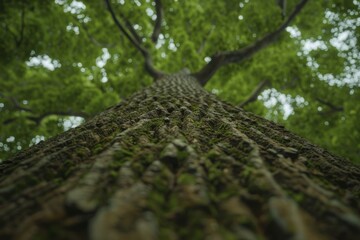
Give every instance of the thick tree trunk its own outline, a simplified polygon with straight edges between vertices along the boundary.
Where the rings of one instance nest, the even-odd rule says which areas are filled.
[[[189,75],[179,74],[165,77],[122,103],[105,111],[83,125],[24,151],[1,165],[0,198],[0,239],[186,239],[358,239],[360,232],[360,169],[349,162],[315,146],[275,124],[218,100],[214,95],[208,93]]]

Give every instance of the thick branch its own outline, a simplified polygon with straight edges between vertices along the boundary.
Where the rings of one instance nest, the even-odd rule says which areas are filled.
[[[115,14],[111,6],[110,1],[111,0],[105,0],[106,4],[111,15],[114,21],[114,22],[118,28],[132,44],[133,45],[134,45],[136,49],[140,51],[143,56],[145,60],[145,68],[148,73],[156,79],[160,78],[164,75],[163,73],[155,69],[152,62],[151,56],[147,49],[142,46],[140,41],[138,41],[139,37],[133,33],[135,32],[131,30],[129,34],[124,26],[120,23]],[[131,25],[131,29],[132,27],[131,23],[127,25],[128,29]]]
[[[41,121],[45,119],[47,117],[51,115],[64,116],[82,117],[82,118],[86,119],[90,117],[89,114],[88,114],[84,112],[64,111],[55,111],[51,112],[47,112],[42,114],[38,116],[28,116],[26,117],[27,119],[32,121],[35,122],[36,125],[40,125]],[[5,125],[9,124],[17,120],[17,118],[11,118],[4,121],[3,122],[4,126]]]
[[[198,72],[193,74],[198,80],[204,86],[208,81],[215,73],[220,67],[227,64],[232,63],[240,62],[250,57],[270,44],[274,42],[277,38],[286,28],[290,23],[299,13],[303,7],[304,7],[308,0],[302,0],[295,8],[291,15],[288,18],[279,28],[265,36],[261,39],[257,41],[253,44],[239,50],[231,51],[226,51],[218,53],[210,58],[213,59]]]
[[[47,112],[40,115],[36,117],[27,117],[28,119],[33,121],[38,125],[40,124],[42,120],[51,115],[64,116],[83,117],[81,118],[87,119],[89,116],[90,115],[84,112],[75,112],[70,110],[68,111],[59,111]]]
[[[260,82],[256,88],[255,88],[251,94],[245,101],[240,104],[239,103],[239,107],[243,107],[257,100],[257,97],[261,94],[265,87],[269,86],[270,85],[270,81],[268,80],[263,80],[265,81]]]
[[[161,29],[161,25],[163,17],[163,7],[161,1],[162,0],[155,0],[154,3],[155,1],[156,18],[153,32],[151,38],[154,43],[157,43],[158,39]]]

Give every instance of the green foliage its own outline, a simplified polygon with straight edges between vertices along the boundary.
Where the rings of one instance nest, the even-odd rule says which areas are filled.
[[[69,0],[42,1],[38,0],[0,1],[0,159],[3,160],[17,151],[64,131],[129,96],[136,91],[151,84],[152,80],[144,70],[142,56],[118,30],[106,8],[104,1],[92,0],[81,1]],[[310,1],[288,29],[282,33],[275,43],[257,53],[254,57],[239,64],[228,65],[219,70],[205,87],[221,98],[234,104],[239,104],[245,101],[260,82],[266,80],[272,83],[264,88],[257,101],[244,105],[245,109],[281,123],[291,130],[332,151],[355,161],[360,155],[360,128],[357,122],[360,117],[359,73],[355,66],[360,66],[359,39],[359,1],[333,0],[328,1]],[[283,21],[281,10],[275,1],[250,0],[198,1],[163,0],[164,18],[158,43],[154,44],[150,41],[155,19],[155,8],[152,0],[111,1],[116,14],[129,20],[152,55],[155,66],[166,72],[175,72],[185,67],[194,72],[199,70],[215,52],[240,49],[250,44],[278,28]],[[285,12],[287,17],[297,4],[299,0],[288,0]]]

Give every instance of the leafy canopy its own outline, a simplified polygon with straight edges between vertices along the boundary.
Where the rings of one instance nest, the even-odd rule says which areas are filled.
[[[77,125],[108,107],[115,104],[151,83],[152,79],[145,70],[143,56],[117,28],[103,0],[56,0],[52,1],[32,0],[0,1],[0,159],[4,160],[13,153]],[[360,156],[360,128],[358,122],[360,118],[360,70],[359,36],[360,14],[360,2],[356,0],[310,0],[286,29],[277,38],[276,42],[261,50],[247,60],[222,67],[206,85],[207,89],[227,101],[282,124],[291,130],[332,151],[355,161]],[[178,71],[185,67],[195,72],[201,69],[216,52],[241,49],[277,29],[300,1],[296,0],[281,1],[275,0],[227,0],[221,1],[197,0],[162,0],[161,5],[163,15],[160,34],[156,43],[151,40],[158,13],[154,0],[110,0],[114,13],[125,23],[130,24],[139,37],[139,41],[149,50],[156,68],[169,73]],[[282,8],[280,2],[287,2]]]

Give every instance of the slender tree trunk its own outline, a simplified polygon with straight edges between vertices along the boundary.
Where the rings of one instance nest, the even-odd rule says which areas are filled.
[[[218,100],[215,96],[207,92],[189,75],[179,74],[165,77],[118,105],[108,109],[83,125],[24,151],[1,165],[0,198],[0,239],[185,239],[358,239],[360,232],[360,168],[343,159],[339,158],[291,133],[280,126]]]

